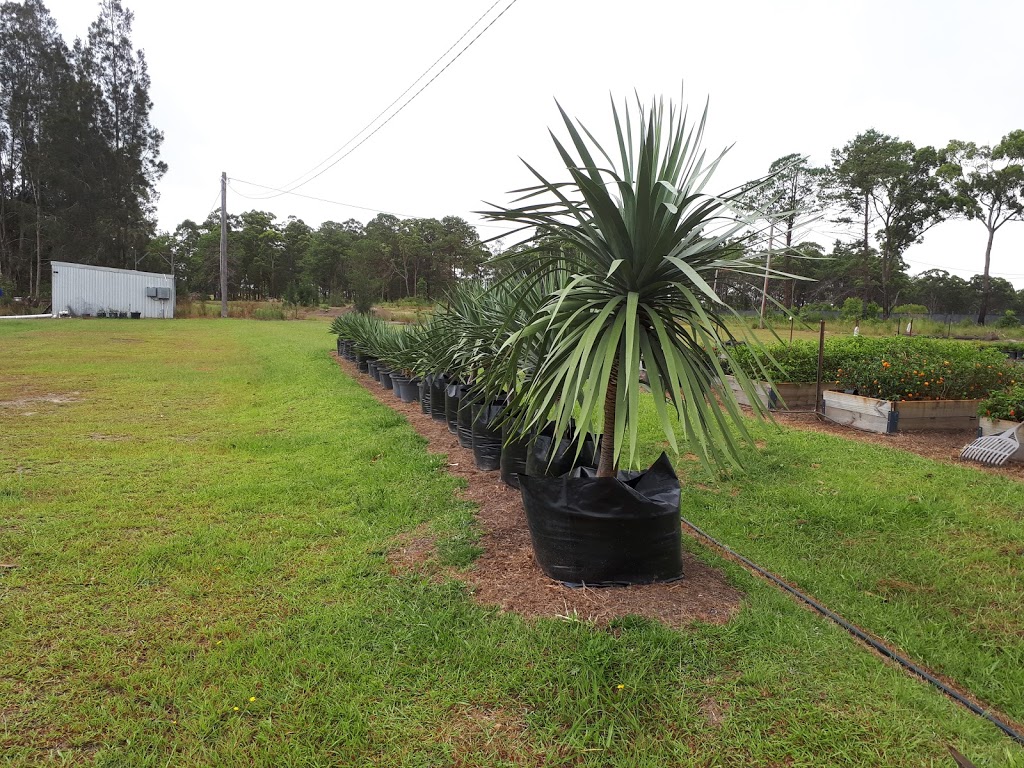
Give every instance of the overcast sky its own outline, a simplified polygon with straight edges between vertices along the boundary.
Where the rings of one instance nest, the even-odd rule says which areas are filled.
[[[1024,124],[1024,101],[1019,84],[1024,4],[1007,0],[754,1],[698,3],[661,0],[519,0],[406,109],[339,164],[297,192],[338,202],[413,216],[461,215],[476,225],[482,201],[506,202],[508,191],[530,183],[520,157],[547,171],[559,168],[547,130],[559,124],[554,98],[602,137],[611,130],[608,96],[677,97],[684,82],[687,104],[698,111],[710,97],[708,150],[735,144],[716,177],[720,191],[764,173],[773,160],[791,153],[807,154],[814,165],[827,163],[830,152],[870,127],[921,144],[944,145],[951,137],[991,144]],[[122,0],[135,14],[133,43],[146,51],[152,83],[153,123],[166,134],[162,155],[170,169],[160,184],[159,225],[169,231],[186,218],[201,220],[217,205],[221,170],[232,179],[227,208],[233,214],[256,207],[283,218],[293,214],[315,227],[325,220],[371,219],[375,212],[288,195],[255,201],[267,191],[241,182],[283,187],[330,156],[406,89],[489,8],[494,0],[378,0],[366,2],[235,0]],[[986,231],[980,222],[944,222],[905,255],[913,273],[939,267],[966,278],[982,270]],[[1008,224],[996,237],[991,271],[1024,289],[1024,223]],[[89,0],[45,0],[68,43],[86,32],[99,7]],[[446,62],[511,2],[500,0],[448,57]],[[824,223],[810,236],[829,247],[837,232]],[[499,231],[481,227],[482,237]]]

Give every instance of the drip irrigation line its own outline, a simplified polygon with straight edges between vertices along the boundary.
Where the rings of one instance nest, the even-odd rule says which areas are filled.
[[[715,547],[740,562],[748,568],[808,605],[881,654],[937,688],[943,693],[975,714],[987,720],[1016,742],[1024,746],[1024,735],[1005,722],[980,707],[907,658],[894,651],[859,628],[778,577],[715,539],[692,523],[683,518],[682,523]]]

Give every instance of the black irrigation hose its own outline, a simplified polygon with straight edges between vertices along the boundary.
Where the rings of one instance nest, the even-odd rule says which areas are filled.
[[[945,694],[971,711],[989,721],[1018,743],[1024,745],[1024,736],[1008,724],[992,715],[914,663],[868,635],[862,630],[781,579],[715,539],[692,523],[683,518],[682,523],[714,546],[808,605],[880,653],[934,686]]]

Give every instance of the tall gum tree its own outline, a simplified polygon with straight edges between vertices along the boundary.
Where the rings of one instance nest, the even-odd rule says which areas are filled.
[[[6,271],[27,273],[29,294],[38,295],[41,289],[45,211],[46,204],[53,199],[51,179],[57,172],[55,143],[60,140],[60,110],[65,104],[62,97],[69,91],[70,71],[67,49],[49,12],[40,0],[27,0],[23,3],[6,2],[0,5],[0,277]]]
[[[153,105],[149,97],[150,78],[144,52],[132,48],[131,34],[134,15],[117,0],[101,0],[99,16],[89,28],[86,45],[81,49],[87,71],[101,96],[96,117],[98,129],[111,149],[110,166],[107,170],[108,195],[113,204],[112,219],[113,259],[128,265],[131,250],[143,246],[153,231],[152,221],[157,197],[155,185],[167,170],[166,164],[158,159],[164,135],[150,123],[150,114]]]
[[[1024,220],[1024,130],[1019,129],[1009,133],[993,147],[957,140],[951,141],[945,151],[944,162],[938,173],[949,186],[956,212],[964,218],[981,221],[988,233],[985,251],[980,304],[977,322],[984,325],[990,306],[992,290],[990,272],[993,243],[996,232],[1008,222]]]
[[[832,164],[827,173],[830,201],[858,218],[839,218],[840,223],[856,224],[861,231],[864,276],[869,275],[871,259],[870,240],[872,229],[879,246],[881,303],[886,317],[891,310],[896,298],[895,282],[905,267],[902,257],[908,247],[921,241],[925,232],[948,217],[953,210],[953,202],[937,172],[941,164],[941,155],[932,147],[917,147],[912,143],[869,129],[832,153]],[[868,300],[869,286],[865,280],[865,304]]]
[[[761,180],[754,182],[756,193],[750,201],[752,207],[769,215],[777,226],[770,227],[769,250],[774,250],[776,235],[782,247],[782,263],[781,272],[791,274],[793,269],[793,258],[799,257],[798,244],[799,236],[808,221],[819,213],[818,193],[822,170],[811,166],[805,156],[794,153],[779,158],[770,165],[767,181]],[[795,285],[795,278],[786,278],[783,300],[787,309],[793,308]]]

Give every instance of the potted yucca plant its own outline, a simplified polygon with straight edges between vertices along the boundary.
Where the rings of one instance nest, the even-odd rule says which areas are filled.
[[[569,273],[508,340],[500,379],[515,380],[524,356],[538,347],[546,351],[510,398],[519,435],[553,420],[556,434],[563,435],[574,418],[580,443],[591,431],[603,434],[597,466],[554,478],[519,476],[537,561],[548,575],[563,581],[595,584],[644,583],[675,579],[682,575],[679,484],[666,455],[644,472],[630,471],[637,463],[641,363],[645,366],[658,420],[670,447],[678,453],[677,431],[706,463],[738,463],[737,433],[746,438],[739,407],[729,389],[721,386],[733,339],[724,320],[734,314],[711,289],[708,278],[717,270],[765,273],[743,258],[735,243],[753,229],[753,219],[742,210],[741,194],[749,194],[750,185],[723,196],[703,191],[723,154],[708,162],[700,147],[707,111],[693,127],[682,113],[658,100],[647,110],[637,103],[637,118],[612,106],[616,140],[615,159],[599,145],[592,134],[560,110],[570,142],[553,137],[569,178],[551,182],[527,164],[538,182],[510,206],[483,212],[492,220],[513,223],[534,232],[534,241],[514,255],[517,280],[541,279],[558,270]],[[749,379],[738,366],[731,366],[756,409],[759,405]]]

